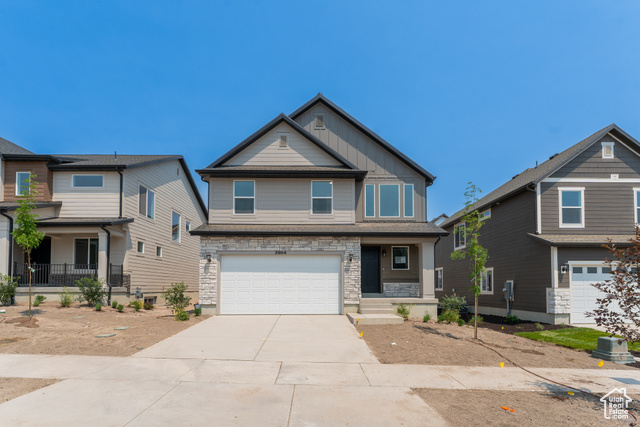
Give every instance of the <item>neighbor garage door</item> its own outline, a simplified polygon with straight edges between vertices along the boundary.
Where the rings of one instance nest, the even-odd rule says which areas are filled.
[[[593,286],[593,284],[603,282],[610,279],[611,275],[607,267],[599,266],[584,266],[572,265],[571,270],[571,297],[572,301],[571,318],[571,323],[595,323],[594,317],[587,317],[585,313],[592,311],[597,307],[597,298],[601,298],[605,295]]]
[[[341,257],[333,255],[225,255],[221,256],[220,314],[340,314],[341,309],[340,275]]]

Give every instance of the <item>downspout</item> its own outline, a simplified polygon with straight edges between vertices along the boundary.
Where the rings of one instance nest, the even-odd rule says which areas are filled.
[[[9,219],[9,240],[8,263],[8,276],[13,277],[12,273],[13,261],[13,218],[6,214],[7,210],[1,210],[0,213],[3,216]]]
[[[123,176],[122,171],[118,168],[116,168],[116,170],[120,176],[120,184],[119,205],[119,217],[117,218],[121,219],[122,218],[123,210]]]
[[[104,226],[106,225],[100,225],[101,229],[106,232],[107,236],[107,283],[109,288],[108,295],[108,299],[107,304],[110,305],[111,303],[112,288],[110,280],[111,267],[110,264],[110,242],[111,236],[110,231]]]

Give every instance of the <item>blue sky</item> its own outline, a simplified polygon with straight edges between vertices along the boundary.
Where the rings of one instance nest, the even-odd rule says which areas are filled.
[[[315,1],[272,2],[262,1],[53,1],[3,0],[0,4],[0,136],[38,153],[113,153],[183,154],[192,170],[205,166],[281,112],[290,113],[320,91],[438,177],[428,194],[428,219],[444,212],[450,214],[462,207],[464,189],[470,180],[488,193],[514,175],[613,122],[640,140],[640,1],[565,1],[521,2],[507,1]]]

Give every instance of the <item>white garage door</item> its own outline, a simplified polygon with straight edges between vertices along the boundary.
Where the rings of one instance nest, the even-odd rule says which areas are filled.
[[[597,307],[597,298],[601,298],[605,295],[592,285],[596,283],[601,283],[611,278],[608,267],[598,266],[582,266],[572,265],[571,270],[571,296],[572,300],[571,319],[571,323],[595,323],[594,317],[587,317],[585,313],[592,311]]]
[[[341,301],[340,282],[341,257],[333,255],[223,255],[221,259],[220,314],[340,314]]]

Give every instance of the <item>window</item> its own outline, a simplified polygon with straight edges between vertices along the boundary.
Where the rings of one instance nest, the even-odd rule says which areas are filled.
[[[486,294],[493,294],[493,268],[487,268],[482,274],[480,283],[481,293]]]
[[[610,267],[602,267],[602,273],[605,274],[611,274],[612,271]]]
[[[582,274],[583,270],[583,268],[581,267],[573,267],[572,271],[574,275],[575,274]]]
[[[20,196],[21,195],[30,193],[30,172],[16,172],[16,195]]]
[[[312,214],[332,214],[332,181],[312,181]]]
[[[375,185],[371,184],[365,184],[365,217],[375,217]]]
[[[409,246],[402,246],[400,247],[392,247],[392,270],[409,270]]]
[[[161,246],[157,246],[156,249],[156,256],[158,257],[162,257],[162,248]]]
[[[140,253],[144,253],[145,243],[142,241],[138,241],[137,246],[137,252]]]
[[[466,247],[466,223],[461,223],[461,224],[454,226],[454,249],[461,249]]]
[[[487,209],[487,210],[481,212],[480,215],[480,220],[482,221],[491,218],[491,209]]]
[[[147,217],[151,219],[155,218],[155,192],[141,185],[139,187],[139,214]]]
[[[186,227],[185,227],[187,232],[190,232],[191,230],[191,226],[190,221],[185,221],[185,223]]]
[[[254,214],[255,196],[255,181],[234,181],[234,214],[247,214],[251,215]]]
[[[560,210],[559,214],[560,218],[560,228],[584,228],[584,208],[583,204],[584,188],[559,188],[559,198]]]
[[[602,158],[605,159],[613,159],[614,157],[614,143],[612,142],[603,142],[602,145]]]
[[[278,147],[281,148],[287,148],[288,146],[288,135],[286,134],[278,134]]]
[[[180,242],[180,223],[181,219],[179,214],[175,212],[172,212],[172,228],[171,235],[172,241],[179,242]]]
[[[597,274],[598,270],[598,268],[596,267],[587,267],[587,274]]]
[[[315,120],[314,118],[315,128],[317,129],[321,129],[325,127],[325,115],[323,114],[315,114]]]
[[[404,217],[414,217],[414,184],[404,184]]]
[[[74,260],[75,268],[89,268],[97,266],[98,258],[99,241],[98,238],[74,238]]]
[[[400,217],[400,212],[399,208],[400,202],[399,185],[395,184],[381,184],[379,187],[380,196],[379,209],[379,213],[380,217]]]
[[[435,273],[436,271],[435,290],[443,290],[443,268],[436,268]]]
[[[634,212],[635,224],[638,224],[640,219],[640,188],[634,188]]]
[[[72,188],[103,188],[103,175],[72,175]]]

